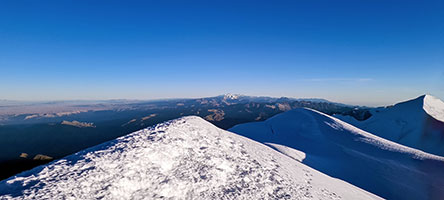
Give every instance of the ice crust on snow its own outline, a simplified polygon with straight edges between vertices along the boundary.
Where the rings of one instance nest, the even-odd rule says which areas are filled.
[[[91,148],[26,172],[0,182],[0,199],[159,199],[296,199],[380,199],[378,197],[343,181],[330,177],[311,168],[262,144],[230,132],[219,129],[199,117],[185,117],[148,128]],[[295,155],[303,155],[296,152]]]

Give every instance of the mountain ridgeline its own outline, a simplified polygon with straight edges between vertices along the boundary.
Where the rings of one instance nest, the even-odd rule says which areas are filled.
[[[372,117],[365,120],[359,121],[352,117],[340,115],[334,115],[357,127],[372,133],[376,135],[401,144],[428,152],[437,155],[444,156],[444,102],[430,95],[424,95],[417,98],[396,104],[392,106],[370,109],[369,112],[371,113]]]
[[[14,160],[16,166],[22,166],[21,170],[52,160],[51,148],[57,160],[11,177],[0,182],[0,198],[11,199],[55,198],[70,198],[92,199],[103,198],[122,199],[157,198],[180,199],[314,199],[441,199],[444,195],[444,158],[441,154],[444,131],[444,103],[435,97],[427,95],[391,106],[378,108],[355,107],[326,101],[321,99],[295,99],[226,95],[210,98],[171,100],[151,102],[135,102],[119,106],[112,104],[113,109],[57,114],[32,113],[27,116],[15,115],[22,120],[44,120],[42,123],[9,124],[0,127],[22,127],[22,131],[36,126],[53,128],[41,132],[45,136],[23,144],[29,145],[5,148],[9,153],[31,147],[35,148],[19,154],[20,162]],[[117,135],[152,124],[157,125],[114,139]],[[74,151],[82,146],[91,147],[66,157],[67,152]],[[55,146],[34,146],[40,139]],[[184,117],[158,124],[170,118],[184,115],[200,115]],[[111,137],[110,141],[94,146],[92,141],[98,142]],[[215,127],[231,127],[228,131]],[[29,133],[20,136],[31,138]],[[5,137],[13,143],[18,141]],[[96,119],[93,115],[102,116]]]
[[[395,143],[359,129],[338,119],[311,109],[299,108],[275,116],[263,122],[255,122],[238,125],[228,130],[264,143],[293,158],[300,159],[300,152],[304,153],[303,163],[326,174],[346,181],[375,194],[388,199],[440,199],[444,194],[444,157],[442,157],[427,153]]]
[[[255,141],[218,128],[201,118],[190,116],[163,123],[119,138],[66,157],[50,164],[35,168],[0,182],[0,199],[7,199],[133,199],[337,199],[379,199],[381,198],[343,181],[328,176]]]
[[[0,142],[0,178],[6,178],[25,169],[29,169],[46,161],[27,159],[20,157],[23,152],[31,157],[40,154],[57,159],[81,150],[158,123],[184,116],[195,115],[203,118],[220,128],[227,129],[242,123],[265,120],[275,115],[295,108],[306,107],[318,110],[328,114],[344,114],[353,116],[360,120],[368,117],[368,108],[344,105],[321,99],[297,99],[287,98],[253,97],[238,95],[222,95],[215,97],[192,99],[181,99],[146,101],[129,101],[123,100],[91,102],[61,102],[35,103],[28,105],[23,105],[19,103],[3,105],[4,110],[21,110],[20,113],[0,113],[0,134],[2,138]],[[27,110],[35,111],[31,113],[22,113]]]

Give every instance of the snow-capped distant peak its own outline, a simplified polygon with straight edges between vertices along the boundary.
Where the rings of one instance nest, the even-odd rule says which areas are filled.
[[[433,96],[429,95],[425,95],[423,99],[423,108],[425,112],[437,120],[444,122],[444,102],[437,98]]]
[[[234,100],[238,99],[241,95],[233,94],[228,93],[228,94],[223,95],[224,99],[229,99]]]

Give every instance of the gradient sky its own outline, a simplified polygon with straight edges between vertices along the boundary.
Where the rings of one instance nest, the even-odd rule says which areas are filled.
[[[318,97],[340,102],[364,105],[382,105],[413,98],[427,92],[444,100],[444,1],[404,1],[370,0],[330,1],[307,0],[295,1],[170,1],[166,0],[158,1],[33,1],[7,0],[0,2],[0,99],[31,100],[100,99],[146,99],[213,96],[225,93],[237,93],[251,95],[300,97]]]

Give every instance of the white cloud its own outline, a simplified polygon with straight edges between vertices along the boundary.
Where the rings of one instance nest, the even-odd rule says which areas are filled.
[[[304,81],[322,82],[336,81],[340,81],[357,82],[361,82],[372,81],[375,79],[369,78],[311,78],[309,79],[301,79]]]

